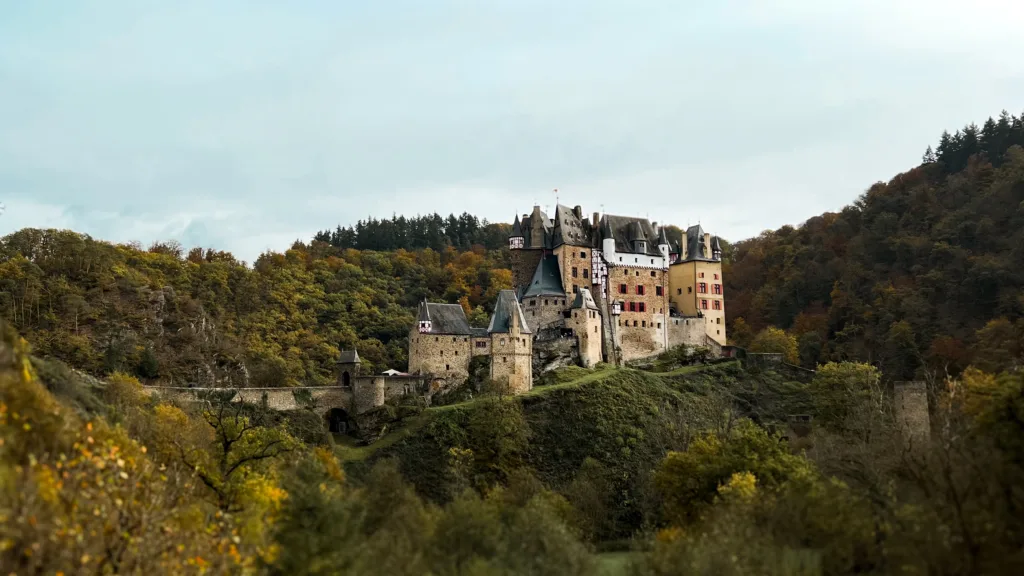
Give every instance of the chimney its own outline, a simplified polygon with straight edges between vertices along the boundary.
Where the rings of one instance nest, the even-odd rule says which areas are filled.
[[[578,205],[573,208],[573,213],[577,219],[582,220],[582,210],[581,206]]]
[[[599,213],[597,212],[593,212],[592,219],[592,226],[597,227],[599,223]]]

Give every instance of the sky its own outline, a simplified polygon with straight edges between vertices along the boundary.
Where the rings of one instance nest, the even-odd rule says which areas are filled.
[[[170,240],[229,251],[250,263],[265,250],[281,251],[323,229],[374,217],[467,211],[490,221],[510,222],[515,214],[558,202],[685,226],[699,222],[711,232],[736,241],[849,204],[870,185],[913,167],[941,133],[1007,111],[1024,113],[1024,3],[1017,0],[724,0],[706,2],[635,0],[444,0],[418,1],[110,0],[103,2],[53,1],[0,3],[0,203],[0,236],[25,227],[70,229],[113,242]]]

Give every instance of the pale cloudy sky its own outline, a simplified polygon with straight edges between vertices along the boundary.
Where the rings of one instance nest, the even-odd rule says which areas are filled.
[[[874,182],[914,166],[940,133],[1000,112],[1024,112],[1024,1],[1012,0],[735,0],[698,2],[638,0],[291,1],[225,0],[76,2],[54,1],[0,3],[0,201],[8,207],[0,219],[0,235],[26,226],[69,228],[114,241],[169,239],[226,249],[251,262],[264,249],[284,250],[294,239],[371,215],[470,212],[494,221],[509,221],[534,203],[551,204],[556,186],[564,203],[684,225],[699,220],[710,230],[734,241],[847,204]]]

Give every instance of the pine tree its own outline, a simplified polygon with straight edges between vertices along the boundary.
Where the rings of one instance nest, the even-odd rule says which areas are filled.
[[[934,163],[938,160],[931,146],[929,145],[926,150],[922,158],[922,164],[928,164]]]

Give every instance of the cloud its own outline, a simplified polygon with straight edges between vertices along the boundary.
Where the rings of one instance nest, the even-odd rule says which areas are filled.
[[[653,0],[550,5],[542,2],[405,3],[402,10],[346,3],[275,6],[228,0],[219,3],[181,2],[169,7],[126,2],[54,8],[33,2],[6,9],[0,31],[0,199],[9,205],[0,233],[25,226],[63,226],[115,241],[168,239],[231,250],[250,262],[265,249],[286,249],[294,239],[368,216],[465,211],[502,222],[536,202],[551,203],[556,186],[588,211],[657,212],[682,223],[698,218],[733,240],[844,205],[875,181],[912,166],[939,133],[1019,105],[1024,73],[1015,23],[1023,20],[1016,2],[980,0],[968,8],[950,0],[864,0],[755,2],[748,0],[694,6]]]

